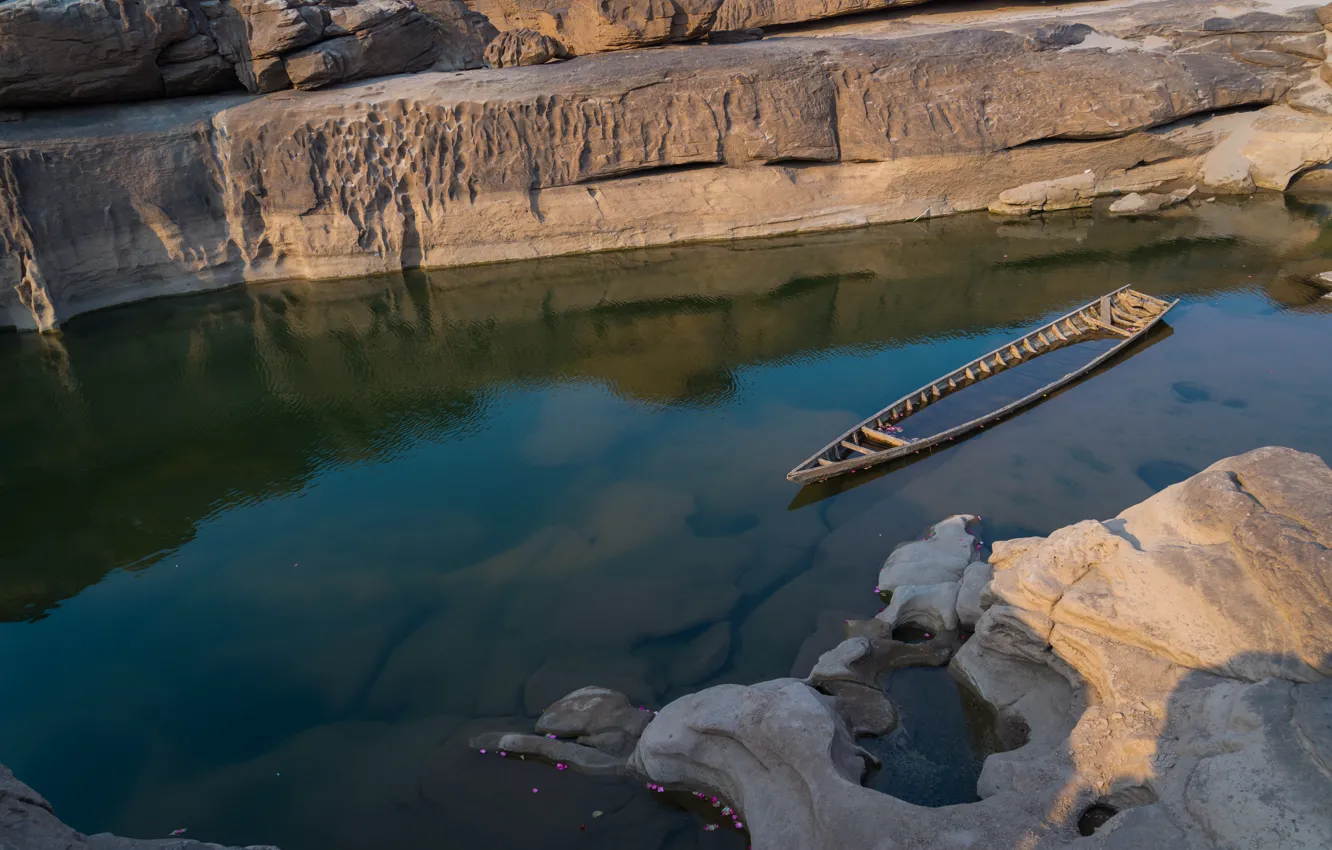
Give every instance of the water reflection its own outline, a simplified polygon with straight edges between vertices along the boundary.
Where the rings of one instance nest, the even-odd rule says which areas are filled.
[[[702,684],[783,676],[845,617],[875,613],[874,566],[896,542],[948,512],[979,512],[992,539],[1116,513],[1188,469],[1274,442],[1331,455],[1332,366],[1324,356],[1328,313],[1283,293],[1289,267],[1318,262],[1324,214],[1258,198],[1138,223],[1078,215],[1000,224],[980,215],[819,237],[614,254],[353,282],[275,286],[145,304],[78,319],[59,340],[0,337],[0,621],[0,741],[0,756],[79,828],[155,836],[186,825],[192,837],[308,848],[455,846],[722,847],[741,838],[702,832],[693,818],[616,784],[485,761],[461,745],[471,731],[531,714],[573,686],[599,681],[654,705]],[[1121,285],[1186,299],[1170,316],[1175,335],[1011,421],[891,472],[798,505],[783,473],[809,450],[913,387],[1072,306]]]

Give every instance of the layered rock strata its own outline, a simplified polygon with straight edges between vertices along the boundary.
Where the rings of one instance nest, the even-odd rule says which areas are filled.
[[[907,617],[886,611],[873,621],[849,624],[849,639],[823,656],[809,679],[714,687],[669,703],[644,727],[624,770],[658,788],[710,795],[734,805],[757,848],[915,847],[1324,848],[1332,843],[1332,471],[1319,457],[1267,447],[1221,462],[1105,522],[1084,521],[1048,536],[995,543],[973,639],[904,647],[882,635]],[[872,691],[881,672],[899,663],[940,663],[957,646],[952,671],[1000,713],[1001,733],[1015,748],[987,757],[977,787],[981,802],[934,809],[915,806],[860,785],[870,757],[855,745],[856,734],[879,734],[896,723],[890,702],[869,713],[862,694],[848,699],[828,686],[846,682]],[[960,537],[966,517],[941,522],[929,539],[898,550],[883,572],[914,581],[983,574],[965,549],[935,538]],[[856,718],[878,720],[877,731]]]
[[[561,41],[577,54],[586,54],[697,40],[711,34],[814,21],[839,16],[922,3],[928,0],[468,0],[468,5],[487,16],[501,30],[533,29]]]
[[[1009,187],[1077,175],[1083,198],[1197,182],[1205,192],[1279,188],[1327,156],[1332,119],[1276,103],[1317,73],[1323,28],[1311,7],[1217,19],[1209,6],[1144,4],[1133,13],[1065,10],[1063,23],[971,14],[959,23],[728,45],[607,54],[542,67],[400,77],[303,96],[280,93],[249,102],[228,98],[39,114],[0,127],[0,325],[50,330],[80,312],[140,298],[262,280],[335,277],[667,243],[842,227],[985,208]]]
[[[407,0],[66,0],[10,0],[0,5],[0,109],[48,107],[83,102],[115,102],[218,92],[243,86],[251,92],[268,92],[290,87],[313,88],[364,77],[420,71],[440,63],[446,70],[479,66],[484,43],[472,44],[487,26],[457,0],[426,0],[429,15]]]

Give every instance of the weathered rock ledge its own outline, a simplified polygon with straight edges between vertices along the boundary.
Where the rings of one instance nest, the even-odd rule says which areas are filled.
[[[1265,448],[1225,460],[1105,522],[1083,521],[1048,536],[995,543],[988,563],[977,560],[968,516],[945,519],[926,539],[897,548],[881,573],[880,590],[891,595],[890,606],[873,621],[848,623],[848,640],[822,656],[809,679],[714,687],[670,703],[646,724],[614,693],[589,689],[558,702],[542,720],[550,737],[509,735],[504,745],[580,766],[584,750],[602,773],[616,769],[656,788],[705,794],[728,802],[760,850],[840,848],[1078,847],[1131,848],[1332,847],[1332,515],[1332,470],[1318,457],[1280,448]],[[981,802],[936,808],[918,807],[860,785],[870,757],[854,743],[859,734],[880,734],[897,723],[892,704],[874,682],[894,666],[944,663],[950,654],[952,672],[998,711],[1001,733],[1015,748],[987,757],[977,786]],[[629,758],[618,758],[577,734],[618,724],[618,734],[639,737]],[[964,627],[910,647],[892,640],[891,631],[909,622],[925,628]],[[976,618],[974,637],[965,641],[965,624]]]
[[[1332,159],[1332,88],[1322,81],[1325,32],[1314,7],[1241,0],[1221,16],[1209,3],[1134,0],[1035,10],[979,11],[868,21],[748,43],[624,51],[543,66],[401,76],[311,93],[287,91],[264,96],[220,95],[143,104],[23,113],[0,124],[0,328],[50,330],[78,313],[145,298],[283,278],[320,279],[710,239],[728,239],[853,226],[987,208],[1006,193],[1012,212],[1038,211],[1071,178],[1077,206],[1104,195],[1199,186],[1202,193],[1284,189],[1300,173]]]

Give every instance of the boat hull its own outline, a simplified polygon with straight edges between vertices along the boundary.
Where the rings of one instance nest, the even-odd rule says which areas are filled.
[[[816,465],[819,457],[836,445],[836,441],[789,473],[787,479],[803,485],[815,483],[876,466],[929,449],[981,428],[1035,403],[1048,394],[1078,380],[1146,336],[1179,301],[1167,302],[1153,318],[1131,335],[1082,366],[1020,398],[986,414],[928,437],[918,439],[905,446],[891,448],[858,457],[852,457],[826,465]],[[891,407],[887,408],[875,417],[871,417],[843,435],[843,440],[873,422]],[[1055,326],[1066,318],[1079,314],[1098,302],[1092,302],[1067,316],[1056,320],[1045,327]],[[1104,297],[1111,298],[1131,288],[1124,287]],[[1024,337],[1011,345],[1028,338]]]

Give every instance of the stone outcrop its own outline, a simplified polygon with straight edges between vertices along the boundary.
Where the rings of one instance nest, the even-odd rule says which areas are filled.
[[[219,845],[181,838],[146,840],[123,838],[104,833],[88,836],[73,830],[57,818],[50,803],[38,793],[16,778],[10,770],[0,764],[0,847],[10,850],[120,850],[238,850]],[[244,850],[278,850],[267,845],[248,847]]]
[[[228,97],[26,116],[0,134],[0,324],[47,330],[79,312],[140,298],[262,280],[334,277],[666,243],[842,227],[985,208],[1009,187],[1093,171],[1095,195],[1162,190],[1192,178],[1218,149],[1235,147],[1238,172],[1255,185],[1273,185],[1323,155],[1324,143],[1315,128],[1332,119],[1274,106],[1309,123],[1297,155],[1240,141],[1280,115],[1262,111],[1318,69],[1304,37],[1323,33],[1310,8],[1227,19],[1224,39],[1206,30],[1212,8],[1187,4],[1143,5],[1134,18],[1073,8],[1059,26],[975,14],[949,29],[906,24],[885,34],[768,39],[756,43],[599,55],[540,68],[403,76],[301,97],[282,95],[242,103]],[[319,45],[362,43],[348,18],[337,36],[295,47],[311,36],[272,41],[283,66],[254,70],[281,78],[293,63],[305,84],[318,86],[369,59]],[[1204,120],[1188,116],[1244,108]]]
[[[988,207],[991,213],[1006,215],[1019,215],[1090,207],[1096,196],[1096,178],[1093,172],[1088,170],[1081,174],[1050,180],[1035,182],[1006,190]]]
[[[478,67],[481,47],[470,44],[483,29],[459,0],[427,0],[436,13],[428,16],[409,0],[110,0],[9,0],[0,6],[0,109],[148,99],[224,91],[242,86],[252,92],[269,92],[289,87],[310,88],[371,76],[419,71],[434,66],[443,55],[446,68]]]
[[[434,70],[455,70],[480,68],[485,66],[484,53],[489,43],[498,35],[498,31],[484,15],[472,10],[460,0],[415,0],[416,6],[439,25],[439,53]]]
[[[1119,215],[1138,215],[1154,213],[1177,206],[1196,193],[1196,186],[1185,189],[1181,189],[1168,193],[1130,193],[1110,205],[1108,212]]]
[[[493,68],[539,65],[568,58],[569,54],[563,45],[555,39],[533,30],[521,29],[507,31],[500,34],[490,42],[485,51],[485,62]]]
[[[470,6],[486,15],[501,30],[531,29],[561,40],[579,55],[696,40],[714,34],[753,32],[771,26],[808,22],[844,15],[918,4],[927,0],[594,0],[468,0]],[[721,36],[721,41],[752,40]]]
[[[849,624],[850,638],[820,659],[810,679],[719,686],[670,702],[644,729],[627,768],[656,787],[713,795],[735,807],[756,848],[868,848],[890,835],[895,845],[924,848],[1093,846],[1115,848],[1280,846],[1311,849],[1332,846],[1332,582],[1332,470],[1316,456],[1270,447],[1223,461],[1105,522],[1084,521],[1048,536],[995,543],[974,638],[961,644],[951,663],[955,674],[999,712],[1001,732],[1013,748],[987,758],[978,785],[981,802],[935,809],[915,806],[860,785],[871,756],[856,746],[855,735],[889,729],[895,722],[890,704],[876,706],[852,689],[849,700],[828,685],[874,690],[882,658],[940,664],[957,642],[909,646],[882,641],[883,622]],[[951,573],[955,559],[917,543],[914,571],[938,552],[940,573]]]
[[[420,71],[432,66],[438,54],[436,26],[408,0],[360,0],[355,6],[335,6],[319,13],[328,19],[318,34],[319,40],[288,54],[270,54],[269,58],[281,59],[290,82],[298,89],[313,89],[340,82],[390,74]],[[313,7],[302,6],[302,13]],[[295,0],[283,0],[294,4]]]
[[[470,745],[485,752],[531,756],[562,765],[570,765],[593,775],[627,775],[628,758],[654,714],[645,707],[634,708],[624,694],[604,687],[583,687],[559,699],[542,713],[535,726],[536,734],[510,733],[490,733],[473,738]]]
[[[0,108],[47,106],[52,104],[159,97],[166,94],[166,74],[173,76],[173,85],[182,86],[182,72],[162,69],[199,62],[205,57],[193,55],[202,47],[187,48],[179,46],[198,35],[198,23],[187,8],[173,0],[111,0],[10,0],[0,6]],[[207,52],[216,54],[215,43]],[[158,60],[166,53],[162,67]]]

